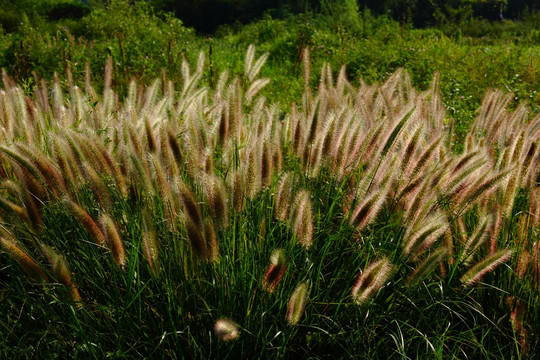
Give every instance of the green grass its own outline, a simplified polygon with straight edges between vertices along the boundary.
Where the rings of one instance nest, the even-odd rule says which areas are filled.
[[[534,31],[491,38],[450,37],[441,30],[401,28],[396,22],[363,14],[348,24],[302,15],[283,20],[267,18],[238,29],[224,28],[211,39],[200,38],[171,17],[157,18],[142,5],[127,8],[119,1],[117,12],[96,11],[66,29],[37,23],[0,39],[0,63],[7,70],[0,95],[0,239],[0,358],[353,358],[438,358],[535,359],[540,352],[539,275],[539,105],[538,40]],[[267,275],[275,249],[281,249],[286,270],[272,293],[267,290]],[[305,306],[293,324],[287,316],[291,295],[304,282],[309,290]],[[108,215],[119,233],[126,258],[125,265],[118,264],[112,238],[100,219]],[[239,336],[230,342],[214,331],[215,323],[224,317],[238,324]],[[29,255],[49,280],[39,282],[26,275],[22,253]],[[258,94],[247,96],[248,89],[263,77],[271,80]],[[470,286],[465,285],[468,271],[487,274]],[[361,304],[351,291],[357,283],[367,295]],[[269,53],[266,65],[258,70],[254,65],[263,52]],[[94,80],[84,83],[86,60]],[[392,268],[369,267],[383,258]],[[487,90],[492,87],[514,92],[512,96]],[[207,55],[205,62],[195,63],[200,50]],[[64,75],[69,68],[74,80]]]
[[[239,120],[233,110],[250,84],[212,89],[198,88],[196,72],[184,84],[185,97],[169,102],[167,90],[154,97],[150,89],[137,101],[108,105],[115,95],[107,87],[102,97],[89,88],[85,94],[51,98],[49,110],[41,109],[34,113],[4,112],[2,116],[7,129],[1,154],[4,173],[3,199],[23,208],[19,211],[4,205],[2,235],[30,254],[53,281],[38,283],[26,277],[6,246],[2,256],[2,342],[0,349],[3,357],[175,358],[300,357],[327,358],[462,358],[534,358],[538,352],[538,289],[535,282],[538,249],[533,240],[539,229],[529,197],[537,187],[537,155],[530,172],[512,172],[521,191],[502,193],[507,175],[489,184],[467,169],[504,173],[505,165],[473,151],[477,147],[488,149],[505,140],[515,150],[535,145],[534,133],[538,118],[522,125],[528,135],[521,141],[508,113],[508,132],[501,138],[472,136],[462,155],[452,153],[447,141],[436,141],[437,136],[452,137],[452,129],[442,129],[447,117],[430,104],[426,115],[403,108],[419,109],[424,98],[437,105],[437,87],[421,95],[412,88],[406,73],[396,73],[379,91],[387,101],[369,99],[370,86],[355,88],[341,75],[334,84],[325,74],[320,87],[296,114],[285,112],[282,125],[271,105],[241,105]],[[490,267],[480,283],[465,287],[459,279],[469,271],[479,272],[488,267],[490,242],[481,242],[494,228],[473,243],[472,262],[460,253],[483,216],[495,217],[499,210],[505,214],[493,247],[513,250],[502,265]],[[96,221],[105,213],[114,221],[124,245],[128,263],[122,268],[114,262],[111,244],[100,245],[89,223]],[[382,258],[393,267],[382,282],[364,282],[363,288],[374,286],[360,305],[350,293],[360,273]],[[382,130],[373,147],[365,147],[356,155],[350,155],[337,129],[358,129],[358,136],[371,136],[376,123]],[[287,270],[273,293],[264,291],[264,278],[274,249],[283,249]],[[288,299],[301,282],[311,290],[296,325],[287,323]],[[239,324],[239,339],[226,343],[212,333],[215,322],[226,317]],[[9,88],[3,95],[4,109],[18,108],[21,100],[36,103],[47,88],[37,89],[34,99],[24,100],[22,88]],[[425,148],[413,144],[416,122],[423,122],[422,141],[435,146],[437,155],[415,165]],[[336,118],[340,105],[353,112],[354,101],[368,101],[372,116]],[[292,201],[278,202],[277,188],[283,172],[292,173]],[[420,278],[408,283],[416,268],[439,248],[450,256],[437,257]],[[226,221],[219,219],[212,184],[221,184],[217,193],[228,199]],[[168,129],[179,138],[183,161],[173,160],[171,142],[161,134]],[[447,227],[435,237],[415,238],[416,231],[432,223]],[[59,272],[44,244],[61,254],[70,270]],[[413,193],[402,190],[417,174],[428,191]],[[513,160],[526,171],[527,150],[516,150]],[[523,276],[517,273],[522,254],[529,253],[528,267]],[[289,206],[285,222],[274,216],[276,206]],[[420,216],[409,205],[418,197],[423,197]],[[216,129],[216,119],[229,122],[229,133]],[[519,307],[522,318],[509,321],[514,306]],[[404,162],[406,147],[413,150],[412,163]],[[482,160],[483,164],[460,166],[466,159]],[[507,196],[518,196],[510,209],[505,210]],[[361,206],[374,209],[361,221]],[[100,176],[91,176],[84,164],[92,165]],[[212,250],[212,228],[220,245]],[[343,168],[336,160],[347,158],[352,162]],[[317,107],[317,122],[311,122],[310,112]],[[395,171],[398,165],[410,174],[408,178]],[[379,268],[371,268],[373,279],[380,277]],[[72,282],[83,300],[73,297]],[[57,111],[62,102],[66,108],[62,118]],[[323,123],[334,123],[328,136]],[[56,172],[58,181],[50,182],[50,171]],[[107,157],[120,168],[118,176]],[[240,203],[234,199],[237,191],[244,197]],[[149,116],[154,119],[149,129],[145,124]],[[303,190],[307,200],[295,198]],[[306,235],[309,222],[315,231]],[[268,181],[257,174],[270,173]],[[298,143],[293,131],[301,132]],[[407,252],[407,243],[417,241]],[[231,113],[220,113],[230,105]]]

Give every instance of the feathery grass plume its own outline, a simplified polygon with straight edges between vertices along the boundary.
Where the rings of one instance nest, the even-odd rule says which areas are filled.
[[[470,153],[473,151],[475,143],[474,142],[473,136],[472,134],[468,134],[465,139],[464,144],[464,148],[465,148],[464,152],[466,153]]]
[[[315,100],[314,107],[312,111],[310,111],[305,120],[306,124],[306,132],[305,137],[303,140],[302,149],[302,153],[298,155],[304,159],[308,159],[309,157],[312,145],[321,123],[326,115],[326,106],[327,98],[324,94],[320,94]]]
[[[427,149],[421,154],[409,176],[412,179],[416,177],[421,171],[425,169],[430,160],[436,152],[440,144],[442,137],[438,137],[435,141],[433,141]],[[402,192],[402,195],[408,193],[405,191],[406,187]]]
[[[532,228],[536,228],[540,223],[540,186],[538,186],[531,190],[530,201],[529,211],[530,217],[530,224]]]
[[[19,181],[23,186],[26,191],[32,196],[32,200],[38,201],[41,203],[48,197],[48,193],[46,187],[46,183],[40,174],[37,178],[35,177],[24,167],[15,162],[16,163],[12,163],[12,169]]]
[[[29,220],[29,224],[35,232],[40,232],[42,229],[42,212],[43,208],[41,200],[37,196],[32,193],[35,184],[30,183],[29,179],[23,177],[23,178],[19,185],[19,195]]]
[[[414,287],[421,283],[426,276],[427,276],[445,259],[449,252],[446,247],[441,247],[434,251],[419,265],[418,265],[414,271],[405,281],[409,286]]]
[[[72,152],[70,148],[64,139],[58,136],[54,137],[54,149],[53,151],[56,162],[60,170],[61,175],[64,180],[66,187],[70,184],[74,184],[77,180],[76,174],[79,170]]]
[[[356,136],[356,142],[353,143],[354,149],[359,149],[358,152],[354,151],[349,151],[349,156],[353,155],[357,153],[361,154],[361,158],[364,163],[371,163],[374,157],[373,156],[374,152],[378,149],[378,145],[382,134],[383,134],[384,126],[383,124],[378,124],[364,137]],[[361,151],[358,147],[358,144],[361,148]]]
[[[72,214],[83,226],[98,245],[103,246],[106,244],[105,238],[103,234],[95,222],[90,215],[77,204],[71,200],[65,198],[64,203],[69,210]]]
[[[289,215],[290,203],[292,197],[293,181],[293,174],[290,172],[286,172],[280,180],[277,186],[277,190],[275,194],[274,201],[274,214],[277,219],[282,221],[286,221]]]
[[[345,96],[345,89],[351,86],[347,79],[347,75],[346,66],[342,65],[340,68],[336,81],[335,91],[337,95],[338,98],[343,99]]]
[[[143,220],[142,245],[144,255],[149,264],[151,271],[155,274],[159,269],[159,256],[158,241],[156,232],[152,222],[152,216],[147,210],[143,214]]]
[[[39,282],[43,281],[48,282],[49,281],[47,277],[41,267],[16,243],[13,239],[0,236],[0,244],[3,250],[10,254],[13,259],[18,263],[27,274],[35,280]]]
[[[454,174],[458,173],[461,169],[465,168],[467,164],[471,162],[474,158],[479,156],[479,151],[470,151],[466,153],[465,153],[454,167],[451,172],[451,174]]]
[[[333,134],[331,142],[331,147],[329,151],[328,156],[332,161],[332,168],[335,169],[338,161],[339,154],[343,152],[348,138],[352,138],[356,131],[355,126],[358,126],[349,121],[344,121],[337,124],[337,127]]]
[[[214,327],[214,334],[221,340],[226,342],[230,341],[235,340],[239,337],[240,333],[239,327],[236,323],[229,319],[225,318],[220,318],[222,319],[217,320]]]
[[[69,153],[73,158],[74,160],[72,164],[77,166],[74,166],[74,171],[76,167],[78,170],[78,165],[82,163],[82,162],[86,160],[86,156],[81,148],[78,134],[72,131],[68,131],[65,135],[63,135],[61,139],[66,141],[69,146]]]
[[[533,252],[532,257],[532,268],[533,266],[532,274],[532,278],[533,286],[537,291],[540,290],[540,241],[538,240],[533,244],[532,248]]]
[[[242,122],[243,114],[242,90],[241,89],[240,81],[237,77],[229,87],[229,97],[228,95],[229,105],[230,110],[231,108],[230,126],[232,134],[235,134],[238,130]]]
[[[513,170],[509,170],[503,173],[503,174],[507,175],[511,174],[507,184],[504,189],[504,197],[502,207],[502,212],[504,217],[509,217],[513,208],[518,185],[519,175],[519,169],[514,168]]]
[[[140,187],[150,194],[154,193],[154,187],[150,176],[150,172],[146,160],[143,158],[138,157],[133,151],[129,152],[129,157],[133,166],[135,173],[140,181],[139,189]],[[131,186],[135,185],[132,182]]]
[[[530,349],[530,345],[528,340],[529,336],[529,332],[525,325],[524,321],[527,317],[528,307],[523,301],[513,296],[509,296],[505,299],[506,303],[511,311],[510,314],[510,321],[512,325],[513,330],[519,339],[519,343],[521,346],[521,355],[527,358],[527,353]]]
[[[38,151],[30,148],[21,144],[18,144],[17,148],[35,167],[41,174],[43,179],[47,185],[50,190],[53,191],[56,195],[60,194],[65,193],[66,189],[62,177],[58,171],[50,161],[42,154]]]
[[[207,249],[207,261],[217,262],[219,259],[219,245],[214,226],[211,220],[207,218],[205,221],[204,234],[204,238]]]
[[[288,118],[287,127],[287,136],[291,141],[292,149],[298,154],[300,150],[300,146],[302,145],[302,140],[304,137],[304,131],[303,122],[301,117],[302,115],[298,113],[298,109],[294,103],[291,107],[290,114]]]
[[[109,195],[107,187],[99,175],[93,167],[93,166],[85,162],[81,165],[82,169],[90,183],[94,194],[99,201],[99,203],[103,208],[112,209],[113,203]]]
[[[323,160],[326,158],[328,151],[329,143],[331,139],[334,123],[333,119],[327,119],[324,123],[320,125],[320,129],[319,129],[312,145],[310,154],[309,159],[307,163],[309,166],[309,175],[314,178],[317,177],[320,171]]]
[[[173,153],[169,145],[167,130],[166,126],[161,126],[159,134],[159,157],[163,166],[166,170],[167,177],[170,179],[176,176],[180,173],[179,168]]]
[[[176,221],[177,205],[174,199],[172,190],[165,171],[163,167],[162,163],[156,154],[150,154],[149,156],[153,171],[154,171],[156,180],[154,193],[159,195],[164,207],[164,214],[166,218],[168,227],[172,229]]]
[[[219,117],[216,134],[217,136],[217,144],[222,148],[226,142],[229,138],[230,134],[230,121],[229,108],[226,106],[222,106],[219,112]]]
[[[42,174],[32,162],[25,156],[24,156],[17,151],[11,149],[5,146],[0,146],[0,151],[7,155],[14,163],[18,165],[22,172],[28,177],[28,181],[37,184],[34,186],[34,190],[38,190],[36,194],[44,195],[45,191],[41,188],[41,184],[46,184],[45,179]]]
[[[192,251],[198,258],[204,259],[208,259],[209,252],[208,245],[205,240],[204,234],[200,231],[204,229],[203,227],[199,228],[195,224],[190,217],[186,217],[184,222],[185,224],[187,239],[191,245]]]
[[[509,146],[505,148],[503,153],[502,153],[497,160],[497,168],[500,170],[505,170],[508,165],[510,155],[511,151],[511,147]]]
[[[52,102],[55,118],[61,121],[63,117],[64,107],[64,94],[60,82],[56,73],[55,72],[53,76],[52,93],[53,97]]]
[[[50,108],[49,89],[44,79],[36,79],[36,86],[34,92],[37,107],[40,109],[40,112],[47,114],[50,112]]]
[[[174,133],[172,129],[169,128],[167,131],[167,137],[170,148],[172,151],[174,157],[178,165],[182,164],[184,160],[181,148]]]
[[[148,118],[149,117],[145,117],[144,124],[148,149],[152,153],[156,152],[156,141],[152,127]]]
[[[361,126],[357,125],[353,125],[346,137],[335,156],[334,165],[333,167],[337,174],[338,178],[343,179],[345,175],[357,169],[363,159],[357,156],[364,151],[359,148],[364,149],[367,143],[366,141],[370,133],[365,134]],[[364,162],[365,164],[369,164],[371,162]],[[374,131],[378,131],[376,127]]]
[[[244,73],[250,83],[252,83],[258,75],[267,59],[269,54],[265,53],[258,58],[253,64],[253,62],[255,55],[255,48],[252,44],[248,48],[246,55],[245,68]]]
[[[492,271],[498,266],[508,260],[512,255],[514,251],[511,249],[504,249],[497,252],[486,257],[482,260],[470,268],[460,279],[462,283],[466,286],[470,286],[479,281],[483,276]]]
[[[416,260],[421,253],[435,243],[439,237],[443,235],[448,224],[445,222],[437,215],[432,215],[431,217],[420,223],[421,227],[415,231],[414,228],[409,228],[406,233],[403,244],[404,248],[403,252],[405,256],[410,256],[413,261]]]
[[[424,181],[422,185],[419,190],[414,193],[414,197],[412,197],[410,207],[409,205],[404,216],[404,224],[413,224],[417,223],[425,211],[431,207],[434,201],[431,197],[431,193],[428,191],[430,187],[429,181]]]
[[[463,248],[462,253],[461,262],[466,266],[468,266],[474,255],[487,240],[490,236],[489,229],[491,229],[495,220],[486,216],[485,216],[478,221],[478,222],[473,233],[469,236],[468,236]]]
[[[304,92],[309,93],[311,90],[310,84],[311,70],[311,62],[310,55],[311,51],[309,47],[304,47],[302,51],[302,66],[303,74]]]
[[[144,153],[143,148],[138,135],[133,126],[133,125],[127,122],[124,122],[123,130],[127,132],[127,134],[131,147],[136,155],[140,158],[144,157]]]
[[[212,149],[210,148],[205,148],[200,158],[200,170],[201,170],[207,173],[212,173],[214,169],[214,154]]]
[[[273,171],[273,167],[271,149],[270,143],[267,139],[263,140],[261,155],[261,184],[264,186],[269,186],[271,182]]]
[[[297,194],[294,201],[294,208],[291,217],[292,228],[297,237],[299,242],[304,248],[308,249],[312,246],[314,230],[312,203],[309,192],[304,189]]]
[[[528,150],[521,164],[520,170],[520,174],[518,182],[518,186],[527,187],[527,181],[533,159],[538,149],[538,142],[532,142],[530,145]]]
[[[359,276],[351,292],[354,302],[358,305],[363,305],[377,293],[394,272],[394,265],[386,258],[382,258],[382,259],[372,262]]]
[[[260,149],[257,143],[253,142],[248,148],[245,155],[245,160],[247,168],[245,172],[245,179],[246,195],[249,199],[253,199],[254,197],[259,191],[261,187],[261,170],[262,166],[261,162],[262,158],[260,153]]]
[[[497,240],[498,240],[501,228],[503,217],[500,205],[497,205],[493,213],[494,220],[491,222],[491,226],[489,230],[490,236],[490,253],[492,254],[496,252],[497,248]]]
[[[185,212],[188,217],[195,227],[202,229],[203,227],[203,223],[199,208],[192,193],[186,185],[182,181],[178,185],[181,197]]]
[[[422,131],[423,131],[423,124],[417,127],[407,144],[407,146],[404,150],[400,167],[400,176],[402,176],[407,168],[412,159],[417,147],[418,141]]]
[[[115,176],[113,169],[116,166],[110,157],[109,152],[105,149],[103,145],[99,146],[101,141],[98,137],[85,136],[71,131],[69,136],[73,138],[73,140],[79,143],[79,148],[82,153],[81,162],[86,161],[92,162],[97,171],[101,172],[105,175],[110,176]]]
[[[525,275],[531,262],[531,255],[529,251],[525,250],[518,255],[518,261],[516,265],[515,272],[518,277],[520,280],[524,280]]]
[[[262,78],[264,79],[257,79],[251,83],[251,84],[245,93],[245,97],[246,105],[248,105],[249,106],[255,97],[264,87],[270,83],[270,79],[266,78]]]
[[[236,212],[240,213],[243,209],[244,201],[244,190],[245,186],[244,175],[240,170],[234,170],[231,175],[228,182],[229,193],[231,194],[232,205]]]
[[[227,226],[228,214],[227,197],[226,193],[225,188],[221,179],[214,175],[206,174],[204,177],[204,192],[211,212],[216,222],[222,226]]]
[[[0,208],[9,213],[14,213],[20,220],[24,222],[28,222],[29,218],[25,208],[15,204],[7,199],[3,196],[0,196]]]
[[[381,159],[385,157],[394,144],[403,129],[405,125],[411,117],[412,114],[414,113],[415,107],[413,107],[407,111],[403,117],[396,125],[392,130],[392,131],[388,133],[385,143],[380,154]]]
[[[489,171],[486,164],[486,160],[480,159],[477,161],[473,162],[456,173],[445,176],[444,175],[439,179],[434,179],[441,188],[444,189],[444,193],[448,195],[449,198],[457,198],[457,200],[462,201],[464,196],[468,194],[471,189],[475,189],[483,181],[483,177],[481,175]],[[480,170],[486,171],[484,173]]]
[[[307,282],[301,282],[296,288],[292,294],[289,301],[287,313],[287,320],[290,325],[296,325],[299,321],[305,309],[307,298],[309,294],[309,290]]]
[[[446,248],[447,252],[447,263],[450,265],[454,265],[456,261],[455,262],[454,253],[454,242],[452,236],[452,227],[451,227],[444,233],[443,237],[444,243],[444,248]],[[443,269],[444,269],[444,265],[441,265]]]
[[[56,280],[61,284],[68,290],[71,301],[76,302],[80,308],[82,305],[82,299],[76,286],[72,281],[71,277],[71,273],[68,266],[67,262],[63,256],[59,254],[50,247],[46,245],[42,244],[41,247],[44,254],[48,259],[52,269],[52,272]]]
[[[104,213],[101,216],[99,221],[101,225],[103,233],[105,234],[105,238],[107,245],[111,251],[114,259],[115,263],[123,269],[125,268],[126,262],[126,257],[124,245],[120,235],[117,227],[113,219],[109,215]]]
[[[377,217],[385,202],[389,192],[389,186],[394,175],[391,170],[394,166],[396,162],[395,156],[391,161],[387,161],[381,169],[379,163],[368,175],[364,177],[364,181],[357,187],[356,194],[357,199],[360,194],[364,194],[364,198],[353,210],[350,220],[350,224],[356,226],[357,230],[361,230]],[[377,172],[379,172],[383,179],[377,179]]]
[[[366,197],[364,197],[363,201],[356,206],[353,211],[350,220],[350,224],[355,226],[358,231],[364,228],[373,220],[375,219],[382,207],[386,198],[387,193],[387,189],[381,188],[373,192]]]
[[[251,81],[248,76],[252,67],[253,67],[253,63],[255,56],[255,46],[252,44],[250,44],[246,52],[244,64],[244,76],[245,76]]]
[[[271,148],[273,149],[272,156],[272,166],[274,173],[279,173],[282,171],[283,165],[283,154],[280,135],[280,132],[276,131],[274,137],[274,138],[271,144]]]
[[[155,179],[154,184],[154,194],[159,194],[166,206],[172,196],[167,174],[164,168],[163,162],[162,162],[157,154],[153,153],[148,155],[148,161],[151,166],[151,171],[154,175]]]
[[[511,158],[511,164],[514,164],[519,163],[518,162],[521,157],[522,150],[525,142],[525,130],[524,130],[522,131],[521,131],[519,136],[515,141]]]
[[[102,163],[102,168],[104,172],[108,175],[110,175],[114,178],[117,188],[124,197],[127,190],[126,182],[122,174],[121,169],[116,160],[112,158],[111,153],[106,149],[104,145],[99,139],[95,139],[95,141],[87,141],[86,144],[88,144],[88,149],[94,154],[99,154],[99,159]],[[93,156],[89,158],[93,161]]]
[[[283,277],[287,269],[287,258],[284,250],[280,249],[275,249],[272,253],[270,259],[270,264],[267,269],[264,275],[263,280],[263,290],[268,292],[272,294]]]

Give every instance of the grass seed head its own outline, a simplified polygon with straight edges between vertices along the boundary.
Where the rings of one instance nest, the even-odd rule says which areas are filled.
[[[286,221],[289,215],[290,203],[292,197],[293,179],[293,173],[288,172],[281,178],[277,186],[274,203],[274,210],[276,218],[282,221]]]
[[[474,284],[480,280],[483,276],[492,271],[497,267],[508,260],[514,252],[512,249],[504,249],[497,252],[486,257],[470,268],[460,279],[462,283],[466,286],[470,286]]]
[[[263,290],[264,290],[270,293],[273,293],[279,283],[282,279],[287,269],[287,259],[284,250],[280,249],[277,249],[273,251],[270,259],[270,263],[265,274],[263,278]]]
[[[117,227],[115,223],[111,217],[107,214],[103,214],[100,219],[100,221],[107,244],[111,251],[114,259],[115,263],[122,268],[125,268],[126,262],[126,257],[124,245]]]
[[[287,315],[287,321],[292,325],[296,325],[299,321],[305,309],[307,299],[309,292],[308,286],[305,281],[297,286],[290,298],[288,306]]]
[[[64,202],[72,214],[83,226],[98,245],[105,245],[105,238],[103,234],[95,222],[90,215],[77,204],[70,200],[66,199]]]
[[[363,305],[376,294],[390,277],[394,271],[394,267],[387,258],[384,258],[371,263],[358,278],[351,292],[354,302],[358,305]]]
[[[47,277],[40,266],[13,240],[4,237],[0,237],[0,243],[3,250],[9,253],[13,258],[23,269],[30,277],[37,281],[42,281],[49,282]]]
[[[293,213],[292,221],[293,229],[298,238],[299,242],[304,248],[309,249],[312,245],[314,232],[312,204],[308,190],[301,190],[297,195],[294,202],[295,206]]]
[[[239,326],[235,322],[227,318],[223,318],[216,321],[214,328],[214,334],[221,340],[226,342],[235,340],[239,337],[240,333]]]
[[[72,283],[71,274],[67,262],[64,257],[58,253],[50,247],[42,244],[41,246],[43,251],[45,255],[48,259],[51,265],[52,272],[57,281],[63,285],[68,289],[70,298],[73,302],[77,302],[80,307],[82,299],[77,288],[73,282]]]

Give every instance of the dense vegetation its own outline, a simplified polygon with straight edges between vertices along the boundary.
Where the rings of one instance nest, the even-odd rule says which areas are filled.
[[[209,36],[185,26],[177,17],[160,11],[170,2],[109,1],[106,6],[52,0],[41,3],[25,0],[19,9],[1,1],[0,65],[4,70],[0,95],[0,358],[367,358],[537,358],[540,353],[540,37],[539,15],[520,15],[517,21],[492,22],[474,17],[475,2],[448,2],[457,6],[430,11],[439,28],[416,29],[414,19],[403,19],[396,1],[379,2],[387,8],[359,11],[363,2],[291,1],[246,25],[222,25]],[[220,1],[231,7],[249,5],[254,17],[264,13],[266,1]],[[421,1],[410,1],[406,13],[420,16]],[[508,17],[517,2],[495,1]],[[471,11],[467,17],[451,11],[466,6]],[[194,1],[191,6],[206,5],[213,1]]]

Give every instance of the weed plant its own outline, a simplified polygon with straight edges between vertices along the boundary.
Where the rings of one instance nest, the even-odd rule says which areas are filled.
[[[267,54],[257,57],[253,45],[247,50],[241,75],[234,77],[223,71],[212,88],[201,83],[208,66],[202,53],[194,67],[183,61],[180,82],[157,80],[145,87],[133,80],[121,98],[112,85],[114,61],[108,60],[101,92],[94,88],[88,73],[84,84],[37,81],[31,97],[4,72],[0,100],[1,313],[0,354],[1,358],[382,358],[536,358],[539,354],[540,226],[540,115],[530,116],[525,105],[509,110],[511,95],[493,89],[487,92],[460,154],[453,151],[457,124],[448,117],[439,92],[441,77],[436,73],[427,91],[417,92],[407,71],[399,69],[380,84],[351,84],[343,67],[336,74],[327,63],[322,68],[317,85],[313,86],[310,50],[302,51],[303,95],[284,109],[261,94],[269,80],[260,76]]]

